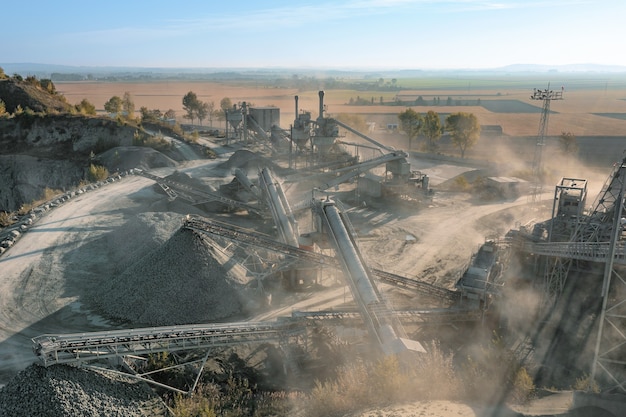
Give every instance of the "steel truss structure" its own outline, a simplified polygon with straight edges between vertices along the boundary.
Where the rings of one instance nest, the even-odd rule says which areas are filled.
[[[44,366],[59,364],[68,364],[91,367],[110,372],[117,372],[97,365],[104,360],[117,360],[128,372],[118,372],[146,382],[182,393],[193,392],[209,355],[214,349],[245,344],[276,343],[280,345],[288,359],[291,355],[290,346],[300,343],[306,344],[306,327],[302,321],[292,320],[280,320],[273,322],[244,322],[190,325],[144,328],[73,334],[43,335],[33,338],[33,350]],[[193,365],[197,365],[197,375],[189,391],[184,391],[179,388],[157,382],[149,376],[158,371],[139,372],[134,365],[135,360],[144,361],[148,355],[163,352],[192,352],[204,352],[204,359],[195,358],[161,370]]]

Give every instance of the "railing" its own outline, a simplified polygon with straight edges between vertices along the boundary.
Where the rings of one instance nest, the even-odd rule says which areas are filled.
[[[109,358],[131,355],[139,355],[167,351],[176,351],[235,345],[243,343],[275,341],[279,341],[294,332],[301,332],[305,330],[305,326],[294,321],[277,321],[275,322],[246,322],[222,324],[205,324],[118,330],[86,333],[51,335],[42,335],[32,339],[34,352],[45,366],[66,363],[84,363]]]
[[[540,255],[558,257],[564,257],[572,259],[585,260],[599,262],[605,262],[609,256],[609,242],[603,242],[599,243],[593,242],[562,242],[540,243],[526,242],[520,247],[524,252]],[[616,246],[614,262],[622,265],[626,265],[626,245],[621,243]]]

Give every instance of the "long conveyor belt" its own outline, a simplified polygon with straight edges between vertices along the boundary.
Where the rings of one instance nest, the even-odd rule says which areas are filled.
[[[279,341],[306,330],[304,324],[291,320],[282,320],[273,322],[245,322],[189,325],[117,330],[98,332],[51,335],[42,335],[32,339],[34,352],[46,367],[55,364],[91,362],[102,359],[132,355],[139,355],[167,351],[175,351],[230,346],[245,343]]]

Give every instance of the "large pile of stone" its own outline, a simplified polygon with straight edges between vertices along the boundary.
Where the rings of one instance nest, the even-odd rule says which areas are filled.
[[[96,310],[106,317],[130,323],[134,326],[158,326],[182,324],[207,323],[234,317],[243,313],[249,301],[246,289],[249,279],[242,268],[218,248],[188,229],[179,229],[163,244],[146,254],[141,251],[135,251],[136,257],[130,256],[123,260],[127,267],[98,286],[96,293],[92,294],[91,298]]]
[[[144,383],[120,376],[110,377],[95,371],[80,369],[71,366],[57,365],[46,368],[35,363],[21,372],[0,390],[0,417],[28,416],[32,417],[109,416],[142,417],[147,415],[162,416],[168,415],[166,409],[156,394]]]

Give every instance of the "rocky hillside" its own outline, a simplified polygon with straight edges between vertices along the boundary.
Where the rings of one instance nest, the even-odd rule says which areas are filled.
[[[24,110],[28,108],[36,112],[42,112],[46,113],[57,112],[68,112],[71,107],[61,95],[55,94],[41,87],[40,82],[32,82],[24,81],[13,78],[0,79],[0,99],[5,103],[6,111],[13,114],[19,105]],[[50,90],[54,91],[53,86]]]
[[[76,185],[84,178],[91,162],[90,156],[115,146],[131,146],[137,127],[119,124],[113,120],[64,114],[42,116],[23,114],[8,118],[0,118],[0,211],[15,211],[23,204],[41,198],[44,188],[63,190]]]

